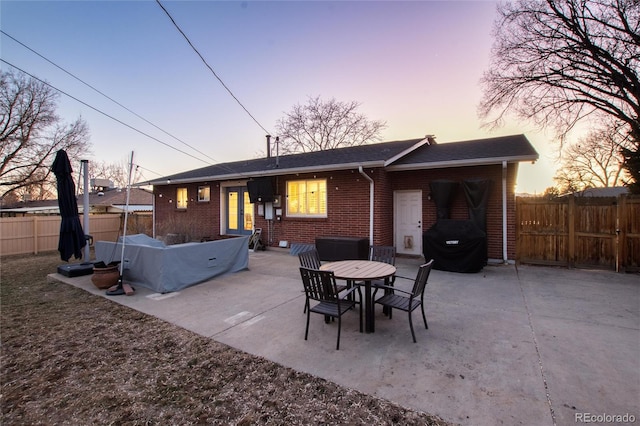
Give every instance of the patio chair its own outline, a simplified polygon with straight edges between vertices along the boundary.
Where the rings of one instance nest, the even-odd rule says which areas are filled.
[[[340,296],[336,284],[336,280],[332,271],[321,271],[317,269],[312,269],[300,267],[300,274],[306,298],[307,314],[307,325],[304,334],[304,340],[307,340],[309,333],[309,321],[312,312],[327,317],[338,319],[338,339],[336,345],[336,350],[340,350],[340,332],[342,328],[342,315],[356,306],[356,301],[349,297],[354,291],[358,291],[358,298],[361,299],[362,295],[358,286],[351,287],[344,295]],[[362,310],[359,308],[360,320],[360,332],[362,332]],[[317,303],[311,307],[311,301],[316,301]]]
[[[313,248],[309,250],[298,254],[299,259],[301,267],[318,270],[321,265],[321,261],[317,249]],[[346,285],[338,285],[337,287],[339,292],[346,290],[350,286]],[[306,313],[308,300],[307,298],[303,312]]]
[[[394,246],[370,246],[369,255],[369,260],[387,263],[395,266],[396,256],[396,250]],[[395,282],[395,275],[384,280],[376,280],[372,281],[372,287],[376,289],[384,286],[393,287]],[[383,313],[391,318],[392,314],[392,309],[384,306]],[[384,288],[385,294],[393,293],[392,289]]]
[[[434,262],[432,258],[429,262],[420,266],[411,292],[388,286],[384,286],[378,287],[374,293],[374,302],[383,306],[395,309],[399,309],[408,313],[410,327],[414,343],[417,343],[412,322],[412,311],[419,307],[421,308],[422,315],[426,329],[429,329],[424,310],[424,293],[428,278]],[[394,290],[394,293],[387,293],[375,301],[375,294],[379,288]]]
[[[300,267],[300,271],[306,297],[307,315],[305,334],[305,340],[307,340],[311,312],[320,314],[326,317],[337,318],[338,322],[338,330],[336,350],[339,350],[341,327],[341,319],[342,315],[356,306],[356,302],[349,297],[354,291],[358,292],[359,298],[361,298],[360,288],[355,286],[348,290],[343,296],[339,296],[334,275],[332,271],[324,271]],[[362,311],[360,308],[359,317],[360,330],[362,333]],[[311,307],[310,301],[319,302]]]

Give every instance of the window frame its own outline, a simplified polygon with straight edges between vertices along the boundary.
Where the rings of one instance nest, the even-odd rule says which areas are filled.
[[[197,191],[197,201],[200,202],[210,202],[211,198],[211,189],[210,185],[201,185],[203,186],[198,186]],[[201,197],[202,193],[206,188],[206,197]]]
[[[176,203],[175,205],[176,209],[182,210],[186,210],[188,205],[188,188],[186,187],[180,187],[176,188]],[[182,196],[182,191],[184,193],[182,198],[181,194]],[[181,204],[184,203],[184,205]]]

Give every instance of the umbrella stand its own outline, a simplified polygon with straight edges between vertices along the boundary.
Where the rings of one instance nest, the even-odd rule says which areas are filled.
[[[125,216],[123,230],[122,243],[121,256],[119,268],[119,275],[117,284],[106,291],[106,295],[113,296],[126,294],[127,296],[135,294],[135,289],[129,284],[123,282],[124,260],[125,247],[128,219],[128,214],[130,195],[131,178],[133,165],[133,152],[132,150],[129,166],[129,170],[128,181],[126,191]]]

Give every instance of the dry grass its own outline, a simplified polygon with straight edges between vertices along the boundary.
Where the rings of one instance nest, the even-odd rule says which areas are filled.
[[[55,271],[60,262],[56,253],[34,256],[5,257],[1,259],[1,381],[2,425],[68,424],[73,425],[102,424],[150,425],[227,424],[359,424],[446,425],[444,421],[282,366],[258,357],[244,353],[155,318],[65,284],[47,282],[46,275]]]

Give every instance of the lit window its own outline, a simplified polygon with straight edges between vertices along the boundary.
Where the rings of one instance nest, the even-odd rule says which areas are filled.
[[[198,201],[201,202],[206,202],[210,201],[210,187],[208,186],[202,186],[198,187]]]
[[[187,192],[187,188],[177,188],[176,201],[176,208],[181,209],[186,209],[187,207],[187,202],[188,198],[187,197],[188,193]]]
[[[327,189],[326,180],[322,179],[315,179],[311,180],[299,180],[287,182],[287,216],[293,216],[318,217],[327,217]]]

